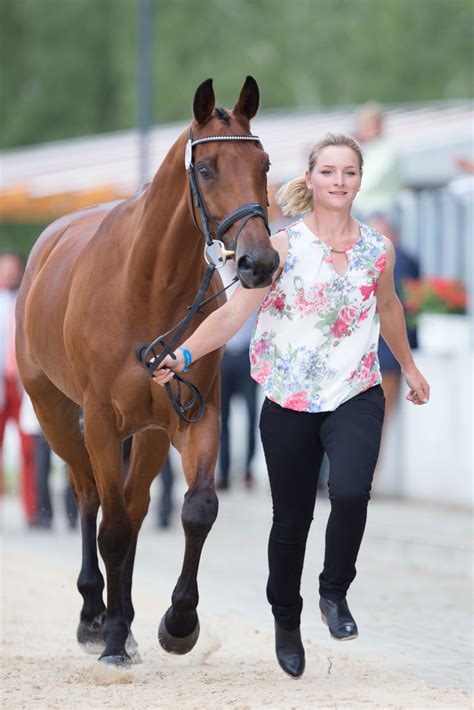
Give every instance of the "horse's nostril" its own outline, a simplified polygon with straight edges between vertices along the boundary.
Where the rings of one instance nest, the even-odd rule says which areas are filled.
[[[243,271],[252,271],[252,263],[250,259],[247,255],[243,255],[238,259],[237,266],[238,270]]]

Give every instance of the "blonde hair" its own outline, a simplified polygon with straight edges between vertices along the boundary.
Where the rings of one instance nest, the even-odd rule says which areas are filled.
[[[313,208],[313,195],[312,190],[307,187],[305,176],[293,179],[281,187],[277,192],[275,196],[276,201],[284,215],[295,216],[310,213]],[[359,162],[359,168],[362,174],[363,162],[363,157],[362,150],[358,142],[350,136],[342,134],[336,134],[328,133],[312,147],[308,159],[308,172],[311,173],[322,150],[330,146],[343,146],[351,148],[356,154]]]

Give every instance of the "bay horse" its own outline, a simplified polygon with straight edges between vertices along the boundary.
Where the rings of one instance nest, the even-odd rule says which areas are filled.
[[[193,364],[188,378],[201,392],[206,406],[201,420],[191,424],[179,417],[162,389],[135,355],[138,345],[169,329],[186,311],[198,289],[206,269],[202,231],[212,240],[217,233],[227,251],[234,251],[238,277],[245,288],[268,286],[278,265],[278,256],[270,242],[267,221],[266,173],[270,162],[257,137],[250,135],[250,122],[259,108],[259,91],[255,79],[247,77],[233,111],[216,108],[211,78],[195,90],[192,123],[171,148],[152,181],[128,200],[94,206],[56,220],[41,234],[30,255],[17,302],[16,348],[21,377],[50,446],[66,463],[81,515],[82,563],[77,585],[83,601],[76,638],[85,651],[100,655],[99,661],[112,666],[129,666],[137,647],[130,628],[134,617],[131,591],[133,567],[138,534],[149,505],[151,482],[164,465],[171,443],[180,453],[187,486],[181,516],[185,537],[184,562],[168,608],[159,625],[159,641],[166,651],[183,654],[192,649],[199,635],[197,570],[203,545],[217,515],[218,502],[213,481],[219,440],[219,350]],[[122,442],[132,435],[133,442],[127,479],[123,475]],[[217,294],[221,286],[220,276],[214,272],[205,295]],[[103,600],[104,580],[98,565],[97,544],[106,569],[107,605]],[[206,315],[222,302],[222,297],[206,306]],[[195,328],[205,315],[198,313],[191,327]],[[102,516],[98,536],[96,527],[99,506]],[[83,430],[79,421],[83,409]]]

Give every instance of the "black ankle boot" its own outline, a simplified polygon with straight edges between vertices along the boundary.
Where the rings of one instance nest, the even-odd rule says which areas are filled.
[[[352,616],[345,599],[337,602],[329,600],[321,596],[319,604],[323,622],[328,626],[331,636],[338,640],[349,640],[357,638],[358,632],[356,622]]]
[[[300,628],[289,631],[280,627],[275,620],[275,642],[276,654],[279,664],[284,671],[292,677],[297,678],[303,674],[305,667],[305,653],[301,638]]]

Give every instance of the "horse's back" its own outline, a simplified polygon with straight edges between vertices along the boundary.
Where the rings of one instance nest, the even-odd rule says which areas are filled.
[[[81,250],[89,241],[110,211],[122,202],[118,201],[95,205],[66,215],[56,220],[45,228],[33,247],[28,260],[25,277],[36,275],[50,255],[67,241],[71,252],[71,256]]]

